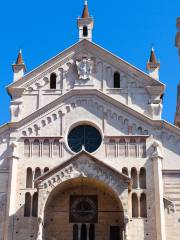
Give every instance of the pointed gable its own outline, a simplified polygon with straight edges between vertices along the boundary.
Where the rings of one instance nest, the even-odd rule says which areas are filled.
[[[116,169],[95,157],[87,152],[83,150],[54,168],[49,170],[48,172],[43,174],[41,177],[37,178],[35,182],[35,186],[37,187],[40,185],[44,184],[48,186],[50,183],[50,181],[55,181],[52,179],[57,178],[63,178],[68,179],[67,175],[71,172],[73,176],[73,178],[71,175],[71,179],[79,177],[90,177],[99,179],[99,180],[106,175],[108,177],[113,176],[117,178],[121,181],[128,185],[130,189],[131,187],[131,180],[129,177],[122,173],[116,170]]]

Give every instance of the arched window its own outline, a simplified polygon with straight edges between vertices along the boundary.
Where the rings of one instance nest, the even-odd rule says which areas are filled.
[[[88,35],[88,27],[87,26],[83,26],[83,37],[87,37]]]
[[[122,170],[122,173],[128,176],[128,170],[125,166]]]
[[[24,212],[24,217],[30,217],[31,207],[31,196],[29,192],[28,191],[25,195],[25,199]]]
[[[138,127],[137,132],[139,135],[142,135],[143,133],[142,127]]]
[[[138,186],[137,173],[137,172],[136,168],[132,168],[131,171],[131,177],[133,181],[133,185],[132,186],[133,188],[137,188]]]
[[[73,240],[78,240],[78,226],[79,225],[75,224],[73,226]]]
[[[50,89],[56,89],[56,74],[54,73],[52,73],[50,77]]]
[[[38,192],[34,193],[33,197],[32,210],[32,215],[33,217],[37,217],[38,213],[38,193],[36,193]]]
[[[95,225],[94,224],[90,224],[89,233],[89,240],[95,240]]]
[[[134,192],[132,195],[132,217],[134,218],[138,218],[138,198],[136,194]]]
[[[39,167],[35,169],[35,173],[34,178],[35,179],[41,176],[41,171]]]
[[[146,172],[145,168],[141,168],[140,171],[139,179],[140,183],[140,188],[142,189],[146,189]]]
[[[49,140],[45,139],[47,140],[44,140],[43,145],[43,155],[47,157],[51,156],[50,155],[50,144]]]
[[[33,177],[32,170],[31,168],[27,168],[26,175],[26,188],[32,188]]]
[[[49,168],[47,167],[44,168],[44,173],[48,172],[49,170]]]
[[[86,224],[82,224],[81,229],[81,236],[80,240],[87,240],[87,229]]]
[[[120,88],[120,74],[117,72],[115,72],[114,75],[114,88]]]
[[[140,217],[145,218],[147,218],[147,210],[146,195],[143,193],[142,192],[140,199]]]
[[[30,157],[30,143],[28,139],[27,138],[24,142],[24,156],[26,157]]]
[[[39,140],[36,139],[33,143],[33,153],[35,157],[40,157],[40,145]]]
[[[59,157],[60,155],[60,144],[59,140],[55,140],[53,143],[53,153],[54,157]]]

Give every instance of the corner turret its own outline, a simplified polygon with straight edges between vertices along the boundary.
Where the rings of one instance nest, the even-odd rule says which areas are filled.
[[[15,64],[12,65],[14,76],[13,80],[14,82],[22,78],[24,75],[26,71],[26,66],[23,59],[22,55],[22,51],[20,48],[20,51],[19,51],[17,59]]]
[[[150,55],[150,57],[147,63],[146,68],[148,72],[151,77],[157,80],[159,80],[159,76],[160,62],[156,60],[155,52],[153,47],[152,47]]]

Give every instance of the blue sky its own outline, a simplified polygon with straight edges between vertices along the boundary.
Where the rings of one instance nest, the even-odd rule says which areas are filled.
[[[141,0],[136,1],[132,0],[121,1],[117,0],[106,1],[100,0],[89,0],[89,9],[95,20],[95,26],[93,34],[93,41],[119,56],[128,62],[145,71],[146,62],[149,56],[150,48],[153,43],[157,56],[161,60],[160,80],[167,85],[164,102],[163,118],[173,124],[176,104],[177,85],[180,80],[180,65],[177,54],[177,50],[174,46],[176,30],[176,19],[180,14],[180,0],[153,0],[149,1]],[[83,6],[83,0],[70,1],[54,0],[33,0],[29,1],[17,0],[0,1],[0,23],[1,21],[0,47],[0,125],[10,120],[9,107],[10,99],[5,89],[8,84],[12,82],[12,69],[11,65],[16,58],[19,48],[23,47],[23,56],[29,71],[60,52],[64,49],[78,41],[78,35],[76,19],[81,14]]]

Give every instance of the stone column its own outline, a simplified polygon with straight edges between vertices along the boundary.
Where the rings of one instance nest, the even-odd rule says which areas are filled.
[[[39,217],[38,220],[38,229],[37,240],[42,240],[43,238],[43,221],[41,217]]]
[[[62,111],[59,111],[58,114],[59,114],[60,124],[60,136],[64,135],[63,134],[63,117],[64,115]]]
[[[41,139],[37,139],[39,140],[39,157],[41,158],[43,155],[43,139],[39,138]]]
[[[126,138],[125,141],[125,156],[128,157],[129,157],[129,148],[130,138]]]
[[[42,93],[41,89],[38,89],[38,99],[37,103],[38,107],[37,106],[38,109],[41,108],[42,104]]]
[[[36,240],[43,240],[43,231],[44,215],[44,210],[45,204],[44,199],[47,199],[47,197],[44,191],[43,186],[40,185],[40,182],[35,184],[39,185],[37,189],[38,189],[38,221],[37,219],[38,223],[38,231]]]
[[[81,238],[81,224],[78,224],[78,240],[82,239]]]
[[[65,92],[64,85],[64,72],[63,68],[59,68],[58,71],[59,69],[59,75],[58,73],[59,77],[59,89],[61,90],[61,94],[63,94]]]
[[[128,240],[128,228],[129,218],[126,214],[124,217],[124,240]]]
[[[86,224],[87,230],[87,240],[89,240],[89,236],[90,224]]]
[[[9,151],[10,153],[8,158],[9,162],[9,168],[8,187],[7,203],[6,212],[6,216],[4,233],[4,240],[10,240],[14,237],[12,235],[13,229],[13,219],[14,215],[16,212],[16,201],[17,191],[16,187],[17,179],[17,167],[19,158],[17,152],[17,143],[14,141],[13,141],[11,142],[10,143]]]
[[[107,123],[108,119],[108,115],[106,111],[104,109],[103,112],[102,125],[103,133],[106,134]]]
[[[155,201],[154,205],[155,207],[156,225],[157,240],[164,240],[166,239],[165,234],[165,222],[164,207],[163,196],[164,198],[163,188],[162,169],[162,160],[163,158],[160,149],[160,145],[158,142],[154,142],[153,146],[154,150],[154,151],[151,157],[153,164],[154,182],[154,186],[155,192],[154,190],[155,196]]]
[[[141,208],[140,210],[141,206],[140,201],[141,196],[138,192],[137,196],[138,202],[138,218],[141,218]]]
[[[104,93],[106,86],[106,74],[105,67],[106,67],[103,63],[102,77],[102,90]]]

